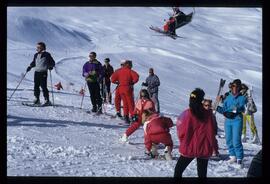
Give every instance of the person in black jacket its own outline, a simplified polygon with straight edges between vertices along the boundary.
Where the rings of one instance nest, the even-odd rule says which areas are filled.
[[[34,104],[40,104],[40,98],[39,100],[40,92],[40,87],[42,88],[45,101],[44,105],[50,105],[51,103],[49,99],[49,92],[47,88],[47,69],[52,70],[55,65],[55,61],[54,60],[49,52],[46,52],[46,46],[44,42],[38,42],[37,45],[36,49],[37,53],[35,53],[33,60],[30,65],[31,66],[28,66],[26,71],[28,72],[32,69],[31,68],[35,67],[34,80],[34,95],[35,97]]]
[[[103,66],[104,73],[104,77],[102,87],[102,94],[104,102],[108,102],[107,101],[111,104],[112,102],[111,91],[110,87],[111,89],[111,83],[110,78],[114,71],[113,67],[112,66],[111,64],[110,66],[110,60],[109,58],[105,58],[104,60],[105,64]],[[107,96],[107,99],[106,98]]]
[[[255,158],[253,158],[248,171],[247,176],[248,177],[262,177],[262,150],[261,150],[253,157]]]

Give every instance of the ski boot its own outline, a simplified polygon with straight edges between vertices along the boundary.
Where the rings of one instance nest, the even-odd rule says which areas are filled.
[[[153,143],[152,142],[151,152],[150,150],[151,154],[152,159],[153,158],[157,158],[159,154],[157,150],[157,145]]]
[[[33,100],[33,104],[38,105],[40,105],[41,104],[39,98],[35,97],[34,102]]]
[[[44,102],[43,106],[48,106],[52,105],[50,101],[49,102],[49,98],[45,98],[45,104]]]
[[[164,150],[165,159],[168,160],[172,160],[172,154],[171,156],[172,148],[170,146],[166,146]]]

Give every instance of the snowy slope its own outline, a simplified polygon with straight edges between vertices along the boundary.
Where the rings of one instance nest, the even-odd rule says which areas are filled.
[[[193,22],[176,31],[178,35],[185,37],[175,40],[153,32],[147,27],[152,25],[161,27],[164,18],[168,18],[171,8],[131,7],[127,8],[117,7],[97,7],[93,8],[85,7],[75,8],[67,7],[63,8],[59,7],[41,8],[9,7],[7,11],[8,15],[7,83],[7,92],[9,97],[12,93],[32,59],[35,49],[36,42],[43,40],[47,45],[47,49],[53,56],[57,64],[52,73],[53,85],[60,81],[65,90],[54,93],[56,107],[32,108],[21,105],[21,101],[31,101],[33,97],[33,71],[29,72],[12,99],[7,102],[7,111],[8,115],[7,124],[8,167],[7,172],[9,176],[23,176],[27,175],[42,176],[158,176],[169,177],[173,176],[176,160],[168,162],[152,160],[133,159],[144,154],[143,130],[139,129],[130,138],[131,144],[122,144],[117,141],[126,128],[117,124],[122,120],[116,120],[104,115],[98,117],[85,113],[91,106],[89,96],[84,99],[83,110],[79,109],[81,101],[78,91],[84,86],[84,80],[81,75],[82,66],[88,59],[89,51],[96,51],[98,60],[102,62],[105,57],[109,57],[114,68],[118,68],[121,59],[132,59],[133,67],[140,75],[140,80],[135,86],[135,97],[141,88],[140,84],[144,81],[148,74],[148,68],[153,67],[161,82],[159,97],[162,113],[171,117],[176,123],[176,118],[188,105],[188,95],[196,87],[201,87],[206,93],[206,97],[214,99],[216,95],[220,77],[226,79],[225,92],[228,83],[234,79],[239,78],[254,89],[254,99],[258,108],[255,119],[260,138],[262,137],[262,10],[258,8],[196,8],[196,12]],[[209,161],[208,176],[223,177],[245,177],[252,158],[261,148],[261,146],[248,143],[244,143],[244,168],[240,170],[222,161]],[[171,131],[174,143],[173,156],[179,157],[178,148],[179,144],[176,134],[176,130],[174,126]],[[195,161],[184,171],[184,176],[191,177],[197,176]],[[221,153],[226,154],[225,138],[218,138]],[[222,115],[217,115],[219,127],[223,130],[223,119]],[[114,108],[110,105],[104,105],[107,112],[114,114]],[[185,13],[191,12],[193,8],[182,8]],[[50,90],[50,78],[48,80]],[[219,134],[224,135],[223,131]]]

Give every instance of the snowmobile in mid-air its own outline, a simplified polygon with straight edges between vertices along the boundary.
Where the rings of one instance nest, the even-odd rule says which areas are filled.
[[[162,34],[166,36],[168,36],[174,39],[178,38],[176,37],[184,38],[180,36],[178,36],[175,32],[175,30],[186,25],[187,24],[191,22],[193,17],[195,13],[195,9],[193,8],[194,11],[186,15],[178,9],[179,13],[176,13],[176,15],[170,15],[170,17],[174,17],[174,23],[173,30],[166,30],[165,27],[165,25],[163,29],[162,29],[158,27],[152,26],[152,24],[149,28],[154,31]]]

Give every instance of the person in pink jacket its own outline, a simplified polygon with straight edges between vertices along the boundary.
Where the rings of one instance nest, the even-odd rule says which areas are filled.
[[[145,153],[153,158],[154,158],[159,155],[158,154],[156,146],[160,143],[164,144],[165,145],[165,149],[164,151],[166,160],[172,160],[172,156],[171,154],[173,147],[173,143],[170,132],[170,129],[173,125],[172,119],[168,117],[164,117],[159,115],[157,112],[151,111],[151,109],[147,109],[149,110],[144,110],[142,114],[142,120],[144,131],[144,140],[146,151]]]
[[[133,113],[134,114],[132,117],[132,123],[121,138],[119,139],[123,142],[127,142],[128,141],[128,137],[138,129],[142,124],[142,114],[143,110],[150,109],[152,109],[155,113],[155,105],[153,101],[152,101],[148,92],[146,89],[142,89],[140,92],[140,97],[138,101],[137,101],[135,105],[135,109]]]
[[[194,158],[197,158],[197,169],[199,177],[207,177],[207,169],[208,161],[212,154],[215,143],[215,135],[213,117],[212,110],[208,110],[204,109],[202,102],[205,94],[203,90],[197,87],[190,95],[189,102],[189,108],[187,109],[178,117],[176,125],[177,127],[177,134],[179,139],[180,145],[179,150],[180,156],[176,165],[174,175],[175,178],[181,178],[183,173],[186,168]]]

